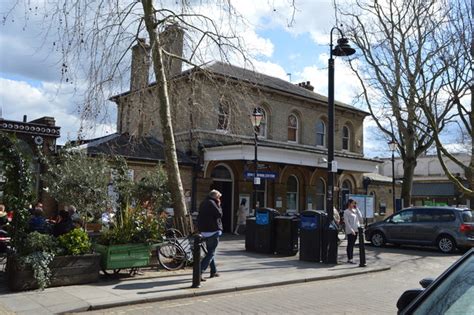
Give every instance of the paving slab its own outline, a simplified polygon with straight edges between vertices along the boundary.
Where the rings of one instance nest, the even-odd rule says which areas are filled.
[[[191,288],[192,280],[192,268],[188,268],[175,272],[153,269],[143,269],[143,274],[133,277],[123,274],[108,277],[103,276],[99,282],[89,284],[56,288],[48,288],[43,291],[33,291],[18,293],[9,293],[4,287],[6,283],[0,283],[0,314],[11,312],[22,314],[41,314],[45,313],[52,314],[71,312],[79,312],[140,303],[182,298],[229,292],[302,282],[322,280],[340,277],[347,277],[363,273],[385,271],[391,267],[369,251],[367,255],[367,267],[342,263],[345,259],[345,242],[339,247],[339,259],[341,263],[334,265],[300,261],[298,256],[278,256],[246,252],[243,237],[229,236],[224,236],[219,245],[216,258],[218,270],[220,277],[210,279],[208,272],[203,276],[208,280],[201,283],[201,288]],[[356,248],[355,257],[357,258],[358,252]]]

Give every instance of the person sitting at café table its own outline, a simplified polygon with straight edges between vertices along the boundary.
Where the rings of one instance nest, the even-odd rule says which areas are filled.
[[[74,224],[70,216],[68,211],[62,209],[59,213],[59,217],[57,222],[53,227],[53,235],[56,237],[60,236],[67,233],[73,229],[74,229]]]
[[[49,233],[48,224],[44,216],[43,209],[41,208],[35,208],[29,221],[29,231],[32,232],[37,231],[35,232],[44,233]]]
[[[5,210],[5,206],[2,204],[0,204],[0,229],[5,225],[8,223],[8,216],[6,211]]]

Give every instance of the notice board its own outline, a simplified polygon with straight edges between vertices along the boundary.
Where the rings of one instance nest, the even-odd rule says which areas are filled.
[[[349,198],[354,200],[357,202],[357,206],[361,213],[364,218],[373,218],[374,216],[374,197],[369,195],[355,195],[349,194]]]

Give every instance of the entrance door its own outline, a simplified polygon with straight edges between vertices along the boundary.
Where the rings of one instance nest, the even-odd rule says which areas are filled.
[[[232,182],[226,181],[220,181],[214,180],[210,188],[210,190],[215,189],[222,193],[221,201],[221,205],[223,213],[222,224],[223,222],[223,228],[225,233],[231,233],[232,231]]]

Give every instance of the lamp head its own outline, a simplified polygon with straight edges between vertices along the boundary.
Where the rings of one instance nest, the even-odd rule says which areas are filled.
[[[349,46],[348,40],[344,37],[342,37],[337,40],[337,44],[336,47],[332,50],[332,54],[335,56],[349,56],[354,54],[356,50]]]
[[[261,122],[264,117],[264,116],[260,108],[254,108],[254,110],[251,116],[250,117],[252,124],[253,127],[256,128],[260,127]]]
[[[396,141],[392,139],[390,142],[388,142],[389,147],[392,152],[394,152],[397,148],[397,143]]]

